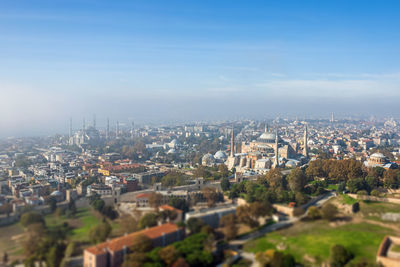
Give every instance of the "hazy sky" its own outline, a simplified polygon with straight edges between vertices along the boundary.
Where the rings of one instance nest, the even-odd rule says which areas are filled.
[[[74,118],[74,128],[80,127],[83,115],[89,121],[95,112],[99,126],[104,125],[107,115],[112,121],[133,119],[138,122],[222,119],[245,117],[256,118],[273,117],[279,114],[306,116],[313,114],[353,114],[400,115],[397,107],[400,99],[400,3],[396,1],[233,1],[189,1],[149,1],[98,1],[77,1],[1,0],[0,8],[0,136],[44,133],[67,132],[69,116]]]

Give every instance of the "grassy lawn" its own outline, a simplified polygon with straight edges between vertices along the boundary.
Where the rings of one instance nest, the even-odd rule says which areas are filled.
[[[260,251],[264,251],[268,249],[282,249],[294,256],[298,262],[304,262],[303,256],[307,255],[313,257],[319,264],[329,258],[330,249],[333,244],[341,244],[351,251],[356,256],[353,260],[354,263],[362,259],[366,259],[372,262],[375,260],[375,256],[380,243],[385,235],[392,233],[392,230],[371,224],[363,223],[356,224],[350,223],[335,227],[330,226],[326,221],[320,220],[313,222],[302,222],[297,224],[290,228],[268,234],[264,237],[250,241],[243,247],[246,251],[255,253]]]
[[[343,194],[338,197],[339,201],[341,201],[343,204],[352,205],[357,202],[359,202],[359,200],[353,198],[347,195]]]
[[[92,209],[88,208],[81,208],[77,210],[75,218],[67,218],[65,215],[58,217],[54,214],[50,214],[45,216],[46,225],[50,228],[60,225],[66,222],[73,228],[68,234],[70,239],[76,241],[85,242],[89,241],[89,233],[91,228],[101,223],[103,218],[97,214]],[[116,222],[111,222],[111,226],[113,227],[113,231],[118,226]]]
[[[400,253],[400,245],[393,245],[390,250],[394,252]]]
[[[22,256],[23,251],[21,247],[21,243],[23,239],[24,230],[22,226],[18,223],[14,223],[14,224],[6,226],[0,227],[0,252],[2,257],[3,253],[3,252],[7,252],[9,256],[10,261],[19,258],[23,257]]]

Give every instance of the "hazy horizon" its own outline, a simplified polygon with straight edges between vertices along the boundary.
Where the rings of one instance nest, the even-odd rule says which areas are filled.
[[[0,6],[0,90],[3,102],[0,106],[0,136],[63,133],[68,131],[69,117],[73,118],[75,129],[81,127],[83,116],[89,124],[96,113],[98,125],[105,125],[105,119],[151,123],[170,121],[220,120],[243,118],[271,118],[278,115],[328,117],[332,111],[338,116],[400,116],[396,108],[400,98],[400,36],[398,32],[400,4],[395,1],[369,1],[367,6],[363,1],[306,1],[282,1],[278,3],[226,1],[167,1],[123,1],[119,2],[82,0],[78,1],[1,1]]]

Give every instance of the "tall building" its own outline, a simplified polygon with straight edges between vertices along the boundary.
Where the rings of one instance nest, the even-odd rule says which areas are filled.
[[[275,141],[275,151],[274,166],[273,164],[274,168],[280,167],[279,166],[279,146],[278,148],[279,143],[278,143],[279,141],[278,130],[276,130]]]
[[[234,155],[234,127],[232,127],[231,138],[231,142],[230,147],[231,151],[230,152],[230,156],[233,157]]]
[[[120,138],[119,137],[119,121],[117,121],[116,124],[116,139]]]
[[[109,124],[109,118],[107,118],[107,122],[106,135],[106,136],[107,141],[110,137],[110,134],[109,129],[110,131]]]
[[[304,138],[304,147],[303,154],[307,159],[308,157],[308,129],[307,125],[305,125]]]

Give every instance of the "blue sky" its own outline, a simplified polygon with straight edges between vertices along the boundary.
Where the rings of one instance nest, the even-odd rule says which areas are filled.
[[[397,1],[180,1],[36,1],[12,1],[2,0],[0,4],[0,90],[3,102],[0,108],[0,126],[4,134],[12,134],[66,131],[69,116],[78,123],[84,115],[89,118],[96,112],[100,126],[107,116],[113,120],[145,122],[272,117],[286,114],[294,116],[328,115],[333,111],[344,116],[366,114],[398,116],[397,103],[400,98],[400,21],[398,17],[400,5]]]

